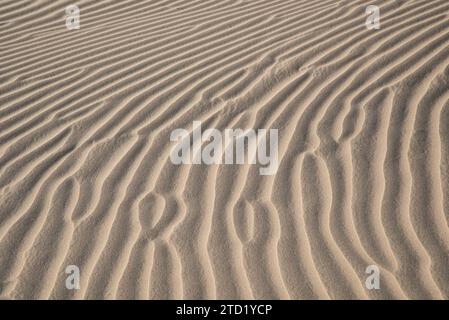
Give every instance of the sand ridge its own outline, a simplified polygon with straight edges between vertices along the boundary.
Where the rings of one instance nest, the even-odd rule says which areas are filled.
[[[77,0],[82,21],[79,30],[66,30],[64,10],[69,3],[61,0],[0,0],[0,297],[18,299],[449,299],[449,3],[445,0],[376,0],[381,12],[381,29],[371,31],[365,27],[367,1],[351,0]],[[238,165],[172,164],[170,134],[179,127],[189,130],[194,121],[221,131],[233,128],[279,130],[279,164],[275,175],[259,175],[259,167],[248,164]],[[378,266],[382,277],[379,291],[365,288],[367,266]],[[79,290],[67,290],[65,269],[70,265],[77,265],[81,273]]]

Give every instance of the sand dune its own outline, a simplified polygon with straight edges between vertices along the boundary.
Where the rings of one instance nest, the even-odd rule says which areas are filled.
[[[0,297],[15,299],[443,299],[449,298],[449,6],[448,0],[375,0],[381,11],[381,29],[371,31],[365,26],[367,1],[351,0],[78,0],[81,22],[79,30],[66,29],[65,0],[0,0]],[[275,175],[259,175],[259,167],[251,164],[172,164],[170,133],[179,128],[190,130],[193,121],[201,121],[204,128],[279,129],[279,166]],[[380,289],[369,290],[365,285],[368,265],[380,269]],[[78,290],[68,290],[66,267],[72,265],[80,268],[80,285]]]

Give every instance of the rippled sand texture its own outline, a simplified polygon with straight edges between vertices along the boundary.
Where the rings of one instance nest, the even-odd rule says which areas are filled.
[[[365,25],[367,1],[303,0],[136,0],[128,1],[76,0],[81,10],[81,30],[66,30],[65,6],[73,2],[52,0],[0,0],[0,294],[1,298],[114,299],[216,298],[345,299],[440,299],[449,297],[449,8],[448,0],[399,0],[375,1],[381,10],[381,30],[368,30]],[[190,128],[193,121],[201,121],[204,128],[279,128],[279,168],[275,176],[261,176],[256,165],[173,165],[170,160],[170,133],[177,128]],[[67,265],[78,265],[81,271],[81,290],[68,290],[65,285]],[[381,271],[380,290],[365,289],[366,267],[377,264]]]

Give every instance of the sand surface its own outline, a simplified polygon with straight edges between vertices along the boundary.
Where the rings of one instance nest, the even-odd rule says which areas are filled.
[[[381,10],[381,29],[370,30],[365,26],[367,0],[87,0],[0,0],[0,298],[11,299],[449,299],[449,0],[401,0],[373,1]],[[279,166],[275,175],[262,176],[255,165],[174,165],[170,160],[170,133],[177,128],[190,128],[193,121],[201,121],[205,128],[275,128],[279,130]],[[65,6],[76,3],[81,11],[80,30],[67,30]],[[68,290],[66,268],[72,264],[80,269],[80,289]],[[366,285],[368,265],[380,268],[380,289],[369,290]]]

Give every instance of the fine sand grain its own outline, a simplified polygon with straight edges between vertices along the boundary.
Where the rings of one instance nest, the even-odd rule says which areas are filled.
[[[449,299],[449,0],[396,0],[372,1],[381,8],[381,28],[371,30],[366,27],[366,0],[105,0],[0,0],[0,297],[10,299]],[[204,128],[274,128],[279,130],[279,166],[275,175],[260,176],[258,165],[174,165],[170,160],[170,133],[177,128],[190,128],[193,121],[201,121]],[[65,7],[75,3],[81,10],[80,30],[66,28]],[[380,268],[380,289],[369,290],[365,285],[368,265]],[[66,268],[72,264],[80,269],[80,290],[68,290]]]

